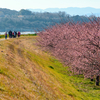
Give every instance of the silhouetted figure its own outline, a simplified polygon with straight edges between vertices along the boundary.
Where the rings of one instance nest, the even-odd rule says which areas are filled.
[[[15,30],[15,35],[17,38],[17,32]]]
[[[14,39],[14,32],[12,32],[12,36]]]
[[[16,38],[16,32],[14,30],[14,38]]]
[[[7,39],[7,32],[5,32],[5,39]]]
[[[18,30],[18,36],[19,38],[21,34]]]
[[[12,38],[12,31],[11,30],[7,33],[9,34],[9,38]]]

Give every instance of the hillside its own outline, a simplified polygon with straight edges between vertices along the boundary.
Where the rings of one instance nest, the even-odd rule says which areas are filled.
[[[0,8],[0,32],[3,32],[11,30],[14,31],[39,31],[43,30],[48,27],[52,25],[54,25],[58,23],[58,24],[61,23],[69,22],[71,20],[76,21],[74,22],[81,21],[89,21],[88,18],[89,17],[76,15],[75,16],[71,16],[67,13],[63,12],[56,12],[50,13],[49,11],[43,12],[32,12],[28,10],[22,9],[19,11],[12,10],[8,9]]]
[[[65,13],[72,15],[70,16],[77,15],[81,16],[84,15],[88,15],[89,16],[93,14],[96,16],[100,16],[100,11],[99,7],[98,9],[90,7],[78,8],[80,7],[70,7],[66,8],[54,8],[40,9],[29,9],[30,11],[35,12],[52,12],[53,13],[61,11],[62,12],[67,12]]]
[[[40,47],[36,46],[36,40],[37,36],[29,36],[25,37],[24,35],[24,37],[13,39],[6,40],[4,41],[0,41],[0,100],[99,100],[100,96],[100,88],[94,85],[94,82],[90,82],[90,80],[88,79],[84,79],[83,76],[73,76],[68,72],[67,67],[63,66],[58,60],[53,57],[47,52],[43,52]]]

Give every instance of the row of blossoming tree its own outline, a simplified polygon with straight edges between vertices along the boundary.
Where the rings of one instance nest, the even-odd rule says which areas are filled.
[[[64,62],[64,64],[68,65],[71,71],[75,74],[83,74],[85,78],[90,78],[92,82],[95,77],[96,79],[96,85],[99,85],[100,67],[100,19],[99,17],[97,18],[92,18],[88,23],[86,22],[81,23],[77,22],[78,23],[70,22],[69,22],[65,24],[58,24],[47,29],[46,29],[38,34],[39,36],[38,40],[40,45],[46,49],[52,52],[53,55],[58,58],[62,61]]]

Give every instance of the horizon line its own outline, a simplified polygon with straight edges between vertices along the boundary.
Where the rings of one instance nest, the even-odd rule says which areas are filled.
[[[100,8],[90,7],[63,7],[65,8],[61,7],[54,7],[42,8],[22,8],[18,10],[18,9],[4,8],[6,7],[2,8],[4,7],[0,7],[0,8],[5,9],[7,9],[19,11],[23,9],[27,10],[30,9],[35,9],[33,10],[38,9],[43,9],[41,10],[50,9],[59,9],[72,8],[89,8],[100,9]]]

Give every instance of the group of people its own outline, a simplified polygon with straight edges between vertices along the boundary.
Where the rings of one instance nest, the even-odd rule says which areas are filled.
[[[9,38],[16,38],[18,36],[19,38],[21,34],[18,30],[18,32],[14,31],[12,32],[11,30],[8,32]],[[7,32],[5,32],[5,39],[7,39]]]

